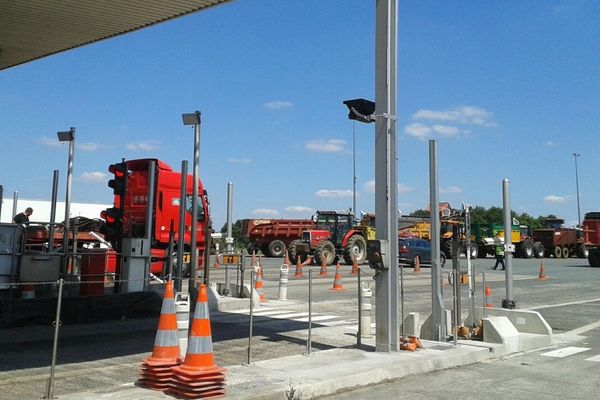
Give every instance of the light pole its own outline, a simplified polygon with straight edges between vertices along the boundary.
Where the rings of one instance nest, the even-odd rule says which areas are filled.
[[[581,227],[580,206],[579,192],[578,175],[578,167],[577,160],[580,156],[581,155],[577,153],[573,153],[575,165],[576,185],[577,201],[578,221],[577,227]]]
[[[65,257],[67,257],[70,225],[71,192],[73,169],[75,135],[75,128],[71,127],[69,131],[63,131],[57,132],[58,140],[62,142],[69,142],[68,164],[67,175],[67,179],[65,201],[65,221],[63,239],[63,245]]]
[[[190,294],[195,294],[195,280],[197,272],[197,254],[196,250],[197,246],[196,242],[197,232],[198,198],[199,157],[200,137],[201,112],[197,111],[193,113],[182,114],[183,124],[186,125],[194,125],[194,147],[193,170],[192,206],[192,221],[190,241],[190,249],[191,253],[190,266],[189,290]]]
[[[357,180],[356,173],[356,157],[355,136],[355,122],[353,119],[352,124],[352,133],[353,155],[353,208],[354,218],[357,219],[356,202],[356,184]]]

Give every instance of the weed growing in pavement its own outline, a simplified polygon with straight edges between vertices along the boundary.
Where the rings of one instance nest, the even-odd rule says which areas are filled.
[[[290,390],[285,390],[285,399],[288,400],[301,400],[302,398],[302,392],[294,386],[294,385],[291,381],[289,382]]]

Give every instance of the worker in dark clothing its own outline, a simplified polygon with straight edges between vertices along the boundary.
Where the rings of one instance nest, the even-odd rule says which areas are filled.
[[[31,216],[33,212],[33,210],[31,207],[27,207],[24,212],[17,214],[13,219],[13,223],[22,224],[28,224],[29,222],[29,216]]]
[[[495,265],[492,269],[496,270],[499,264],[502,266],[502,270],[505,270],[504,257],[504,246],[500,244],[496,245],[495,252],[496,261]],[[497,237],[497,240],[499,240],[499,237]]]

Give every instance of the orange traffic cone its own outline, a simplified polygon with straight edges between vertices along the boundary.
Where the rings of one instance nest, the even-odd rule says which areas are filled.
[[[264,278],[263,269],[262,260],[262,256],[259,256],[258,260],[258,264],[260,276],[263,280]]]
[[[492,296],[491,289],[489,286],[486,286],[485,291],[485,307],[488,308],[493,308],[492,300]]]
[[[405,342],[400,344],[400,349],[403,350],[414,352],[417,348],[417,343]]]
[[[358,273],[358,265],[356,255],[354,255],[353,258],[353,263],[351,273],[351,275],[357,275]]]
[[[545,275],[545,271],[544,267],[543,262],[542,260],[540,267],[539,273],[538,280],[546,280],[549,278]]]
[[[414,336],[409,336],[408,342],[410,343],[414,343],[416,346],[416,348],[422,348],[424,347],[422,343],[418,337]]]
[[[319,274],[319,276],[327,277],[328,276],[327,267],[325,260],[323,259],[321,264],[321,268]]]
[[[145,387],[151,389],[163,390],[167,388],[173,375],[171,367],[179,365],[182,361],[180,355],[180,350],[178,336],[178,328],[174,298],[173,281],[168,281],[165,286],[165,292],[155,341],[152,356],[143,361],[141,365],[140,379],[136,382],[139,386]]]
[[[187,351],[183,365],[172,367],[173,377],[166,393],[179,397],[195,399],[201,399],[222,397],[226,395],[225,380],[225,369],[217,366],[214,361],[208,305],[208,298],[206,285],[200,284],[198,297],[189,336]]]
[[[216,254],[215,257],[215,259],[213,267],[215,269],[219,269],[220,267],[220,265],[218,261],[218,254]]]
[[[340,270],[340,265],[338,261],[336,268],[335,276],[334,279],[333,286],[330,290],[339,291],[343,291],[347,290],[343,287],[342,279],[342,276]]]
[[[288,251],[286,247],[285,252],[285,256],[283,264],[289,266],[287,267],[291,266],[291,260],[290,262]]]
[[[259,300],[262,304],[263,303],[267,302],[264,294],[263,290],[262,271],[261,273],[262,268],[259,267],[256,274],[255,289],[259,295]]]
[[[419,256],[415,256],[414,261],[414,271],[413,271],[415,274],[419,274],[420,272],[420,258]]]
[[[21,295],[21,299],[35,299],[35,292],[33,284],[25,284],[22,289]]]
[[[298,255],[297,260],[296,267],[294,275],[295,278],[303,278],[304,276],[302,269],[303,264],[301,261],[300,255],[299,257]]]

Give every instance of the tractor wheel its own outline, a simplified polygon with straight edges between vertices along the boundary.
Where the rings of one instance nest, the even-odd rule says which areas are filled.
[[[441,251],[447,259],[451,259],[452,257],[452,240],[450,239],[446,240],[442,240],[441,245]]]
[[[536,258],[543,258],[544,256],[545,250],[543,244],[540,242],[535,242],[533,246],[533,251],[535,259]]]
[[[275,257],[280,258],[284,256],[285,250],[285,244],[283,241],[279,240],[274,240],[269,243],[268,247],[268,251],[269,251],[271,257]]]
[[[308,258],[308,254],[306,254],[306,252],[298,250],[298,246],[301,242],[301,240],[294,240],[289,244],[288,249],[288,255],[292,264],[296,264],[298,259],[298,257],[300,257],[300,261],[303,262]]]
[[[554,255],[555,258],[562,258],[562,248],[559,246],[555,246],[553,255]]]
[[[581,244],[577,246],[575,252],[578,258],[588,258],[589,252],[589,251],[585,245],[583,244]]]
[[[343,257],[346,264],[348,265],[352,265],[354,256],[356,257],[357,264],[361,265],[365,262],[366,258],[366,241],[362,236],[358,235],[354,235],[348,239],[348,243],[344,249]]]
[[[249,255],[252,255],[254,251],[255,252],[258,253],[259,249],[260,248],[255,247],[253,243],[249,243],[246,248]]]
[[[271,255],[270,256],[269,246],[266,244],[262,244],[260,247],[260,249],[262,253],[265,257],[270,257]]]
[[[591,267],[600,268],[600,251],[596,250],[592,250],[588,255],[588,260]]]
[[[562,258],[569,258],[571,254],[570,253],[570,249],[566,246],[562,248]]]
[[[533,244],[531,240],[532,239],[525,239],[525,240],[520,243],[519,242],[517,253],[518,257],[525,258],[531,258],[534,256],[533,251]]]
[[[332,242],[328,240],[324,240],[319,243],[315,249],[314,254],[314,260],[317,266],[324,262],[327,266],[333,264],[336,258],[335,248]]]

